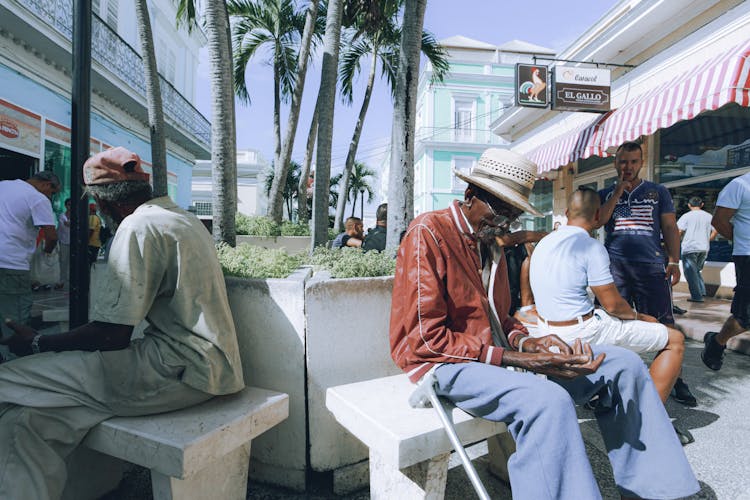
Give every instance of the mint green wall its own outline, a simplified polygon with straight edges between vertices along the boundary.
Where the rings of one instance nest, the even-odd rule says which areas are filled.
[[[484,70],[484,64],[470,64],[452,63],[450,67],[451,73],[460,73],[479,74],[483,74]],[[452,75],[448,74],[449,78]]]
[[[432,195],[433,207],[434,210],[446,208],[456,199],[462,199],[463,195],[461,194],[436,193]]]
[[[457,151],[433,151],[433,183],[432,188],[436,190],[448,190],[452,189],[452,182],[453,176],[452,169],[452,159],[454,155],[469,156],[473,156],[478,160],[482,153],[477,153]]]
[[[515,74],[515,67],[513,66],[507,67],[509,66],[492,66],[492,74],[498,76],[503,76],[513,78]]]

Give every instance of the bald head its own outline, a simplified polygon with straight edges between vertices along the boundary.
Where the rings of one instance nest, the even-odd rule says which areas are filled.
[[[592,223],[596,223],[598,216],[598,210],[600,207],[600,199],[598,193],[591,189],[577,189],[569,197],[567,203],[567,215],[569,220],[579,219],[583,222]]]

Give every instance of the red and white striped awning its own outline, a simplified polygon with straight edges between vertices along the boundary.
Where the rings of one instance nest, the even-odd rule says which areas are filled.
[[[599,149],[598,144],[601,133],[601,126],[613,112],[611,111],[603,115],[593,114],[579,126],[556,139],[533,150],[526,156],[537,164],[539,174],[556,169],[580,158],[584,159],[594,155],[605,156],[607,151]]]
[[[745,42],[699,64],[651,90],[644,93],[621,106],[617,109],[588,122],[581,128],[573,131],[554,141],[538,148],[528,156],[538,163],[540,173],[558,168],[572,161],[593,155],[606,156],[606,151],[626,141],[634,140],[643,135],[650,135],[659,129],[669,127],[682,120],[689,120],[703,112],[715,110],[729,103],[736,103],[741,106],[750,107],[750,42]]]

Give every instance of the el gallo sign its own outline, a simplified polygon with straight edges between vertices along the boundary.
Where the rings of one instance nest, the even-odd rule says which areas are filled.
[[[554,71],[553,109],[569,111],[579,111],[606,112],[610,110],[610,71],[606,69],[578,68],[559,66]]]

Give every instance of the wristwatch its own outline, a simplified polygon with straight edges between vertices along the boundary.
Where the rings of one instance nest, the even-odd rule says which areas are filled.
[[[31,344],[31,349],[33,354],[37,354],[40,353],[39,341],[42,335],[38,334],[32,339]]]

